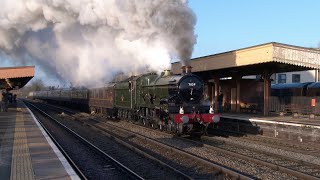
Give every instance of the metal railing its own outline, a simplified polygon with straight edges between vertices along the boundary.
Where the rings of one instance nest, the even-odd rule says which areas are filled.
[[[282,112],[296,113],[303,114],[320,114],[320,97],[314,97],[300,96],[284,97],[270,96],[269,103],[269,107],[271,112],[279,113]],[[314,103],[315,102],[312,107],[312,99],[314,99]]]

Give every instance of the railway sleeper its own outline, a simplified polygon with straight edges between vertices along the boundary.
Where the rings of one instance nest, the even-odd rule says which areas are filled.
[[[184,135],[189,135],[197,138],[202,136],[203,135],[207,134],[206,131],[208,127],[206,124],[201,124],[196,122],[194,123],[190,123],[186,124],[182,123],[175,123],[171,120],[168,118],[161,119],[161,118],[154,115],[154,113],[148,109],[149,115],[145,115],[142,113],[146,111],[140,110],[119,109],[115,108],[108,108],[102,111],[97,111],[97,109],[93,107],[90,107],[91,110],[97,112],[101,112],[99,113],[105,112],[108,119],[123,119],[140,123],[144,126],[151,128],[176,134],[178,136]]]

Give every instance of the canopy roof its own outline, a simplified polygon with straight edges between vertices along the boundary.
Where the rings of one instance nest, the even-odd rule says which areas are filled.
[[[320,82],[314,82],[309,85],[308,84],[308,88],[319,88],[320,86]]]
[[[273,89],[283,89],[298,88],[309,87],[308,85],[312,83],[313,82],[307,82],[303,83],[287,83],[279,84],[275,84],[270,87]]]
[[[227,52],[212,55],[193,59],[189,62],[192,67],[192,73],[207,75],[214,73],[220,77],[227,77],[235,74],[244,76],[249,75],[259,75],[267,69],[270,73],[275,73],[307,70],[314,69],[320,69],[320,49],[300,47],[284,44],[273,42],[250,47]],[[172,64],[172,72],[175,74],[181,74],[181,64],[177,62]]]
[[[0,89],[9,89],[9,90],[22,88],[25,85],[34,77],[34,66],[25,66],[23,67],[0,67]]]

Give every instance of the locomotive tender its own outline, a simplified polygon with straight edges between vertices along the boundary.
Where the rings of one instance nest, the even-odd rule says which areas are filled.
[[[178,135],[187,134],[199,137],[205,133],[209,124],[218,123],[220,119],[220,115],[214,113],[212,106],[202,104],[203,96],[204,84],[200,77],[190,73],[191,67],[184,67],[182,75],[173,75],[167,70],[160,75],[153,73],[149,73],[131,77],[127,79],[107,86],[107,87],[91,89],[86,91],[72,90],[75,92],[69,94],[69,99],[65,97],[63,98],[59,97],[59,93],[55,93],[58,97],[49,97],[50,91],[41,91],[33,92],[32,97],[46,100],[65,101],[65,103],[77,103],[83,106],[87,106],[91,112],[102,113],[106,114],[110,118],[130,119],[134,121],[140,121],[146,126],[156,127],[160,129],[177,133]],[[77,98],[73,97],[72,94],[78,94]],[[60,90],[60,96],[62,95],[64,90]]]

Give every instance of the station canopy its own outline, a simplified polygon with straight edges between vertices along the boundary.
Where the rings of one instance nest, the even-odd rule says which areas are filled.
[[[240,76],[255,75],[259,75],[266,71],[271,74],[276,73],[320,69],[320,50],[315,48],[308,48],[273,42],[250,47],[227,52],[212,55],[193,59],[189,62],[193,73],[200,75],[203,77],[211,77],[211,75],[222,77],[231,77],[235,75]],[[181,64],[177,62],[172,64],[172,72],[175,74],[181,74]]]
[[[26,85],[34,76],[34,66],[26,66],[22,67],[0,67],[0,89],[7,89],[11,90],[15,89],[19,89]]]
[[[272,87],[271,85],[272,89],[285,89],[300,88],[298,89],[303,88],[309,85],[310,84],[312,84],[312,82],[305,82],[303,83],[287,83],[273,84]]]

